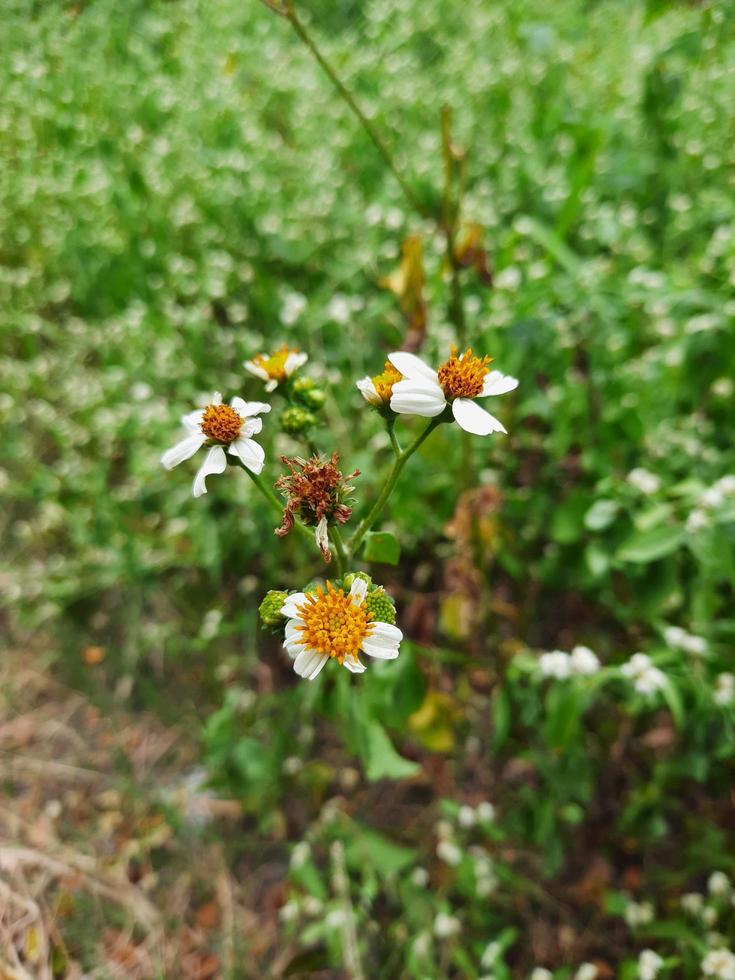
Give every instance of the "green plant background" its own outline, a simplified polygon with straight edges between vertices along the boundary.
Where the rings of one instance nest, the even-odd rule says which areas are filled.
[[[251,829],[282,847],[307,838],[313,856],[290,872],[293,898],[331,902],[329,843],[343,840],[368,977],[522,976],[540,964],[569,975],[582,957],[633,977],[639,949],[658,948],[672,973],[696,977],[707,939],[676,904],[717,868],[731,872],[733,715],[711,697],[717,673],[733,668],[735,497],[703,507],[701,494],[732,471],[735,274],[734,116],[735,6],[653,2],[307,3],[304,13],[328,56],[379,126],[421,200],[436,204],[442,180],[439,108],[452,106],[456,138],[469,152],[464,216],[483,225],[496,288],[463,274],[465,306],[472,345],[521,382],[499,410],[510,434],[471,442],[473,483],[499,492],[484,511],[462,496],[460,433],[443,425],[410,464],[382,525],[402,541],[401,564],[369,566],[395,597],[408,639],[398,663],[378,665],[356,681],[326,671],[316,685],[296,684],[278,644],[258,628],[257,605],[268,588],[301,588],[321,567],[298,540],[272,538],[273,516],[241,473],[213,477],[206,499],[190,498],[191,464],[166,474],[158,458],[175,441],[178,419],[205,391],[262,398],[262,387],[241,368],[245,358],[286,341],[309,352],[311,372],[329,391],[316,443],[360,471],[356,506],[365,510],[389,462],[388,440],[353,385],[402,343],[406,328],[394,299],[378,282],[396,266],[404,237],[423,232],[429,315],[424,355],[438,361],[453,340],[440,252],[430,225],[413,215],[367,137],[284,22],[253,0],[5,4],[0,64],[0,249],[3,601],[10,643],[37,639],[63,675],[104,702],[120,695],[198,733],[213,786],[241,800]],[[282,930],[307,970],[344,967],[342,938],[325,916]],[[532,651],[591,645],[606,667],[591,681],[550,684],[539,680]],[[459,867],[437,860],[434,822],[486,798],[497,807],[493,825],[466,830]],[[663,701],[634,696],[615,668],[638,649],[651,653],[670,678]],[[627,930],[619,916],[632,865],[658,914],[642,931]],[[574,886],[600,855],[614,869],[598,902],[575,900]],[[705,638],[709,654],[696,660],[666,646],[661,629],[673,622]],[[499,884],[491,899],[478,894],[474,845],[492,856]],[[554,931],[569,923],[584,937],[571,951],[551,940],[539,961],[538,922]],[[461,499],[477,525],[468,554],[447,529]],[[279,453],[302,450],[276,426],[263,429],[273,480]],[[442,910],[461,917],[461,936],[446,940],[431,933]],[[104,674],[89,672],[79,653],[88,644],[105,647]],[[647,495],[627,478],[642,466],[661,484]],[[408,873],[418,864],[431,870],[430,888],[415,887]],[[470,561],[470,584],[447,573],[455,560]],[[722,909],[717,927],[727,940],[733,913]],[[493,965],[481,956],[492,939],[501,943]]]

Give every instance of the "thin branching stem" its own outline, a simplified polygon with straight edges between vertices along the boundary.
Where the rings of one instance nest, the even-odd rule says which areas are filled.
[[[279,515],[283,515],[283,505],[276,495],[266,484],[259,475],[254,473],[238,460],[238,464],[247,474],[263,496],[270,504]],[[312,534],[307,527],[295,519],[294,526],[299,533],[313,543],[314,539]]]
[[[393,492],[403,469],[407,461],[431,433],[444,420],[440,417],[431,419],[428,424],[404,450],[397,454],[392,468],[381,491],[372,508],[358,526],[349,544],[349,554],[355,555],[365,535],[378,519]]]

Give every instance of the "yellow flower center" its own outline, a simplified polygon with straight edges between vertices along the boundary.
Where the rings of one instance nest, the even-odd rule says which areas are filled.
[[[356,659],[363,641],[369,633],[372,614],[365,609],[364,604],[358,605],[354,604],[350,595],[341,589],[336,589],[328,580],[326,590],[319,586],[316,592],[308,595],[306,602],[298,607],[299,617],[304,620],[304,625],[299,628],[303,637],[302,641],[307,647],[337,660],[341,665],[346,657]]]
[[[210,438],[222,443],[230,443],[238,437],[242,426],[243,420],[234,409],[225,404],[211,404],[206,406],[201,424],[202,432]]]
[[[387,403],[390,399],[392,394],[393,385],[402,379],[402,375],[390,362],[386,361],[384,367],[384,371],[371,379],[378,395],[382,401]]]
[[[480,358],[473,355],[471,347],[467,349],[464,354],[458,356],[457,346],[452,346],[451,351],[451,357],[438,369],[438,379],[446,397],[450,399],[461,397],[475,397],[482,392],[485,377],[488,373],[488,366],[492,359],[487,356]]]
[[[286,362],[290,353],[298,353],[297,349],[291,349],[286,345],[284,345],[270,355],[258,354],[253,357],[253,363],[258,367],[265,371],[270,379],[282,382],[286,379]]]

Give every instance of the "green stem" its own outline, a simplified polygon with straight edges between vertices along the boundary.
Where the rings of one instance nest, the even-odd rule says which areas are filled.
[[[279,515],[283,514],[283,505],[274,493],[259,476],[245,466],[242,462],[238,460],[238,464],[246,473],[264,497]],[[308,539],[313,543],[313,536],[306,527],[297,520],[294,520],[294,526],[298,532]]]
[[[333,543],[335,552],[338,575],[342,577],[345,573],[347,569],[347,556],[341,534],[339,530],[336,526],[332,526],[329,533]]]
[[[386,422],[387,429],[391,444],[396,457],[401,457],[402,451],[395,432],[395,417],[391,415]]]
[[[397,455],[392,469],[379,495],[372,508],[358,526],[349,543],[349,554],[355,555],[365,535],[376,522],[392,493],[407,461],[436,427],[444,420],[440,417],[430,419],[428,424],[408,446],[408,447]]]
[[[381,134],[358,104],[354,97],[321,52],[314,39],[298,16],[291,0],[286,0],[282,8],[276,11],[288,19],[295,33],[310,51],[322,69],[329,78],[343,99],[358,119],[388,167],[394,175],[409,204],[423,217],[432,218],[432,214],[421,202],[403,176]],[[272,9],[276,9],[269,3],[265,3]]]

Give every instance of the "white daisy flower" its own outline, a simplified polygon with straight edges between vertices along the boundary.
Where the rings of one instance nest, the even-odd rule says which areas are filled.
[[[387,360],[382,374],[372,377],[367,376],[357,381],[356,386],[368,403],[375,407],[381,408],[390,404],[393,386],[403,378],[402,374]]]
[[[541,672],[544,677],[552,677],[560,680],[567,679],[570,675],[572,671],[570,655],[563,651],[558,650],[542,654],[539,660],[539,667]]]
[[[362,673],[365,669],[359,658],[360,651],[377,659],[390,660],[398,658],[402,632],[395,625],[374,620],[366,604],[368,585],[364,578],[355,578],[348,592],[327,582],[326,591],[320,585],[314,593],[294,593],[287,598],[281,610],[286,619],[284,647],[294,661],[294,669],[297,674],[310,680],[314,680],[331,657],[354,673]]]
[[[231,455],[237,456],[248,469],[257,475],[262,471],[265,455],[261,446],[251,438],[262,430],[262,419],[254,417],[271,411],[270,405],[260,402],[247,402],[239,397],[234,397],[229,405],[223,404],[221,393],[215,392],[210,403],[203,408],[182,416],[182,423],[187,431],[186,437],[161,456],[162,465],[170,470],[191,456],[206,444],[210,447],[195,477],[193,484],[193,496],[199,497],[207,492],[205,481],[208,475],[224,472],[226,465],[225,446]]]
[[[718,980],[735,980],[735,954],[728,949],[722,949],[709,951],[702,961],[701,966],[702,973],[708,977],[714,977]]]
[[[714,700],[717,705],[724,706],[731,705],[735,700],[735,675],[728,672],[723,672],[717,676],[715,684]]]
[[[471,348],[458,356],[457,348],[453,346],[450,358],[435,371],[415,355],[404,351],[389,354],[389,361],[405,378],[393,385],[390,406],[395,413],[433,418],[441,415],[449,403],[455,420],[465,431],[479,435],[487,435],[493,432],[507,432],[501,422],[474,402],[476,398],[498,395],[514,390],[518,385],[517,379],[488,368],[490,358],[473,356]]]
[[[644,949],[639,956],[637,967],[639,980],[655,980],[664,963],[664,961],[661,956],[651,949]]]
[[[652,694],[660,690],[665,686],[666,678],[663,672],[654,666],[651,660],[646,654],[636,653],[631,658],[621,669],[623,676],[632,681],[635,690],[639,693],[646,695]]]
[[[248,361],[244,362],[245,369],[265,382],[265,388],[268,392],[272,391],[289,377],[308,360],[308,355],[296,349],[292,349],[284,344],[270,355],[260,354]]]
[[[590,676],[596,674],[600,668],[600,661],[596,654],[589,648],[585,646],[580,645],[573,648],[570,655],[570,662],[571,672],[578,676]]]

